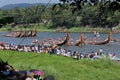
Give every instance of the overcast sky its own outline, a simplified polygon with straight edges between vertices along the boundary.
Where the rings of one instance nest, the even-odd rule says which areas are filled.
[[[5,5],[10,4],[23,3],[48,3],[50,1],[50,3],[58,3],[59,1],[60,0],[0,0],[0,7]]]

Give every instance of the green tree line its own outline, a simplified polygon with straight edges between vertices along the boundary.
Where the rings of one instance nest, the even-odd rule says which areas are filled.
[[[4,10],[0,9],[0,18],[3,18],[7,16],[11,17],[11,15],[14,19],[14,25],[18,25],[20,24],[24,25],[35,24],[47,24],[51,23],[50,28],[55,28],[53,29],[60,27],[69,28],[67,29],[74,27],[92,27],[96,28],[97,27],[110,28],[115,27],[120,25],[120,12],[119,10],[111,11],[106,8],[101,8],[104,7],[103,4],[105,2],[98,2],[100,3],[92,6],[90,4],[86,3],[79,9],[74,10],[74,6],[70,6],[69,3],[63,4],[65,5],[57,4],[51,4],[48,6],[42,5],[38,5],[27,8],[17,8],[17,7],[13,9],[8,10]],[[73,10],[74,12],[73,14]]]

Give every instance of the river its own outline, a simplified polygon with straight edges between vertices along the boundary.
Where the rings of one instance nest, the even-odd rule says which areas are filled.
[[[17,45],[21,44],[24,45],[31,45],[31,43],[33,39],[37,39],[41,41],[45,38],[47,39],[51,38],[56,39],[59,37],[61,38],[65,37],[66,33],[56,32],[38,32],[36,37],[30,38],[31,37],[25,38],[17,38],[5,37],[4,35],[8,33],[9,32],[0,32],[0,41],[6,43],[11,43]],[[82,53],[86,53],[94,51],[99,51],[100,48],[102,48],[105,54],[112,53],[116,53],[117,56],[120,57],[120,43],[118,42],[114,42],[104,45],[89,45],[89,44],[81,46],[77,47],[79,46],[69,46],[65,47],[67,46],[62,46],[62,48],[70,49],[70,50],[74,51],[78,51]],[[75,40],[74,41],[78,39],[81,33],[70,33],[71,39]],[[109,33],[100,33],[100,38],[103,40],[108,37]],[[87,38],[93,38],[93,33],[84,33],[85,36],[87,36]],[[113,38],[117,38],[120,39],[120,33],[114,33],[113,36]]]

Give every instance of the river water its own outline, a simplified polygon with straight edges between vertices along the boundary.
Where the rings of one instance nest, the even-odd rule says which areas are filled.
[[[38,32],[36,37],[32,38],[28,37],[29,38],[17,38],[5,37],[4,35],[8,33],[9,32],[0,32],[0,41],[3,42],[7,43],[11,43],[15,45],[20,45],[18,44],[27,45],[31,45],[33,39],[37,39],[41,41],[45,38],[47,39],[51,38],[56,39],[60,37],[60,38],[64,38],[66,35],[66,33],[56,32]],[[70,49],[70,50],[74,51],[78,51],[82,53],[86,53],[94,51],[99,51],[100,48],[102,48],[105,54],[112,53],[116,53],[117,56],[120,57],[120,43],[118,42],[114,42],[104,45],[90,45],[88,44],[84,45],[77,47],[79,46],[69,46],[65,47],[67,46],[62,46],[62,48]],[[76,41],[79,37],[81,33],[70,33],[71,39],[74,41]],[[100,37],[102,41],[103,40],[108,37],[109,33],[100,33]],[[84,33],[85,36],[87,36],[87,38],[93,38],[93,33]],[[115,33],[117,34],[113,34],[113,38],[115,38],[120,39],[120,33]]]

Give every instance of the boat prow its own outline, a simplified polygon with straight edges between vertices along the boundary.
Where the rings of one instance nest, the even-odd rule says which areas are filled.
[[[83,37],[85,35],[81,34],[79,39],[78,42],[77,42],[73,45],[77,46],[81,45],[83,42],[84,44]]]
[[[70,34],[71,33],[67,32],[67,35],[65,39],[62,43],[58,44],[55,44],[58,46],[69,45],[68,43],[70,39]]]

